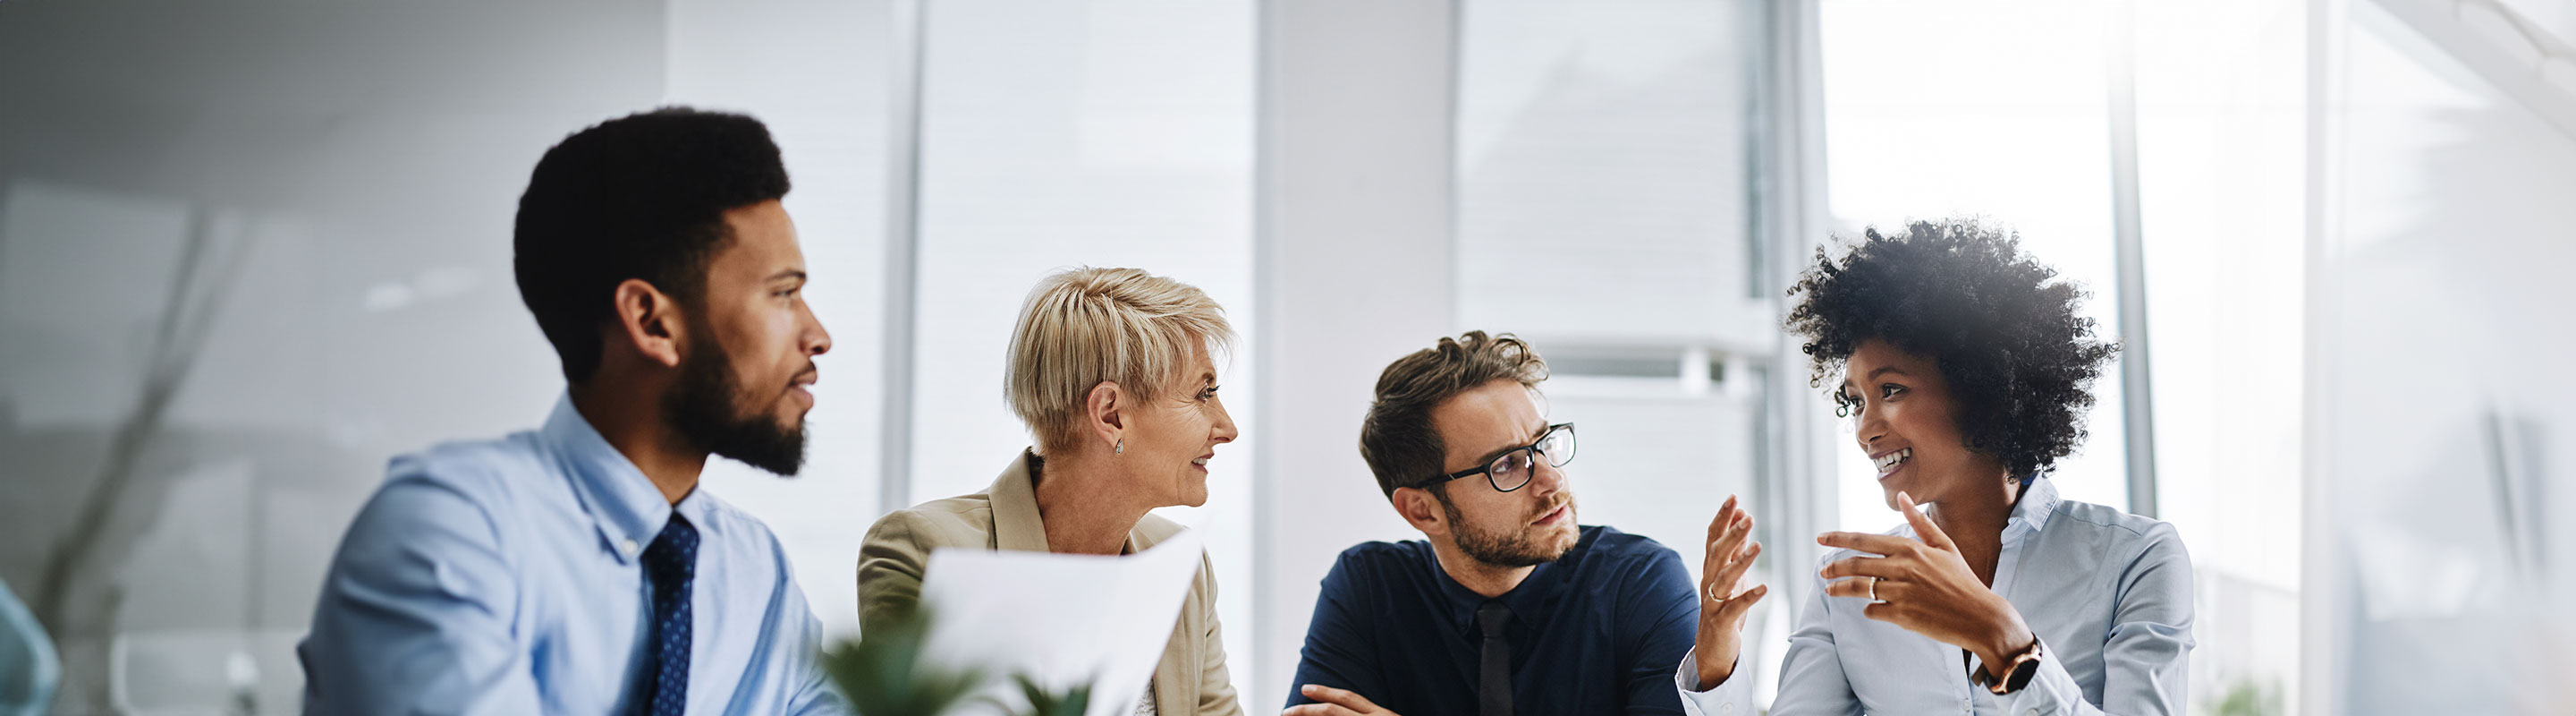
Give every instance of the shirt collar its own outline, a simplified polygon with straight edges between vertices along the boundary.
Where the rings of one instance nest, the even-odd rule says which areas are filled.
[[[2006,542],[2037,533],[2043,529],[2062,501],[2052,480],[2034,475],[2026,479],[2021,497],[2017,501],[2007,523],[2003,536]]]
[[[1525,627],[1540,616],[1565,584],[1558,576],[1582,558],[1591,545],[1591,530],[1585,528],[1581,542],[1557,559],[1535,565],[1533,571],[1511,590],[1495,597],[1488,598],[1460,584],[1440,565],[1435,553],[1430,564],[1442,594],[1446,615],[1461,636],[1472,640],[1481,638],[1481,627],[1476,620],[1477,610],[1488,601],[1500,601],[1511,610],[1516,628]]]
[[[1000,550],[1050,552],[1041,513],[1036,503],[1035,482],[1040,472],[1042,461],[1032,450],[1024,449],[1002,472],[987,492],[991,506],[993,522],[993,547]]]
[[[1041,511],[1036,503],[1036,483],[1045,478],[1044,467],[1046,461],[1032,449],[1025,449],[997,478],[985,493],[991,505],[994,529],[990,546],[998,550],[1050,552]],[[1144,522],[1140,521],[1137,526],[1130,529],[1122,548],[1122,554],[1137,554]]]
[[[1512,590],[1498,596],[1489,598],[1477,593],[1454,580],[1438,565],[1435,557],[1432,567],[1437,572],[1446,614],[1456,632],[1464,638],[1472,640],[1481,638],[1481,627],[1476,620],[1476,612],[1488,601],[1499,601],[1512,610],[1515,622],[1523,622],[1532,615],[1529,596],[1546,590],[1540,585],[1554,568],[1553,563],[1542,563],[1534,567],[1533,572]]]
[[[665,527],[674,511],[688,518],[701,533],[712,532],[716,527],[710,517],[713,499],[705,495],[703,484],[674,507],[635,465],[604,438],[574,406],[567,393],[560,397],[537,437],[554,456],[559,467],[568,475],[572,488],[594,522],[605,547],[621,564],[632,564]]]

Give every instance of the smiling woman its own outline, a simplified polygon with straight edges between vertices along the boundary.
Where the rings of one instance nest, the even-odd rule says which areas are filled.
[[[1159,507],[1203,504],[1207,499],[1208,459],[1239,434],[1219,396],[1214,359],[1235,337],[1221,307],[1196,287],[1134,269],[1081,268],[1048,275],[1028,296],[1013,332],[1004,382],[1009,403],[1038,443],[1014,457],[985,492],[935,501],[890,513],[869,529],[857,571],[862,624],[883,623],[917,609],[928,555],[942,547],[1111,555],[1141,552],[1179,532],[1180,524],[1149,513]],[[1096,684],[1096,691],[1120,700],[1145,687],[1139,711],[1193,714],[1241,714],[1227,668],[1216,606],[1214,573],[1205,557],[1150,685]]]
[[[2091,338],[2094,324],[2075,309],[2084,292],[2072,283],[2056,280],[2057,272],[2019,252],[2019,238],[1967,221],[1918,222],[1893,238],[1868,229],[1862,242],[1837,264],[1818,252],[1818,265],[1794,289],[1808,295],[1789,315],[1789,329],[1808,338],[1801,349],[1815,360],[1814,386],[1839,369],[1862,376],[1833,394],[1840,415],[1859,415],[1866,397],[1853,386],[1871,377],[1846,365],[1872,340],[1884,341],[1902,353],[1920,358],[1911,365],[1918,373],[1937,367],[1961,402],[1956,419],[1967,444],[1996,458],[2008,474],[2027,477],[2047,470],[2078,446],[2086,435],[2081,416],[2095,401],[2088,387],[2118,348]]]
[[[2091,384],[2117,348],[2096,339],[2076,306],[2083,292],[2022,251],[2017,236],[1971,222],[1912,223],[1901,235],[1867,231],[1862,242],[1836,260],[1819,251],[1817,263],[1791,290],[1804,296],[1787,320],[1813,362],[1813,385],[1841,375],[1831,394],[1841,414],[1853,419],[1857,446],[1870,458],[1888,503],[1906,522],[1885,534],[1829,532],[1816,538],[1829,552],[1791,638],[1772,714],[2001,709],[2013,713],[2178,713],[2183,707],[2193,616],[2192,565],[2172,526],[2107,507],[2062,499],[2046,474],[2082,440]],[[1738,650],[1728,622],[1703,620],[1700,644],[1675,677],[1693,708],[1716,713],[1750,699],[1746,679],[1731,678]],[[1712,526],[1711,571],[1732,570],[1759,550],[1742,536],[1750,517],[1730,505]],[[1710,590],[1703,609],[1717,612],[1760,593]]]

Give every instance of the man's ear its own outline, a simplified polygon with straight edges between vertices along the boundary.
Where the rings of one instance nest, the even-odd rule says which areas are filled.
[[[1427,535],[1440,536],[1447,535],[1451,529],[1446,520],[1446,513],[1435,496],[1428,489],[1415,487],[1401,487],[1396,490],[1390,499],[1397,512],[1413,527]]]
[[[1125,395],[1121,386],[1112,381],[1104,381],[1095,385],[1086,396],[1083,415],[1085,421],[1084,432],[1093,433],[1103,447],[1115,448],[1123,438],[1124,424],[1123,412],[1127,409],[1130,396]]]
[[[685,340],[685,324],[680,318],[679,304],[675,299],[644,280],[631,278],[619,283],[614,294],[616,321],[609,332],[609,339],[623,343],[649,362],[668,368],[676,368],[681,360],[679,344]]]

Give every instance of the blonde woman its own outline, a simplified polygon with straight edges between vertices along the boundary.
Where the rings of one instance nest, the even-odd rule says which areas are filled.
[[[1201,506],[1207,498],[1207,462],[1238,433],[1220,399],[1212,354],[1229,347],[1235,336],[1220,307],[1196,287],[1134,269],[1084,268],[1051,274],[1035,287],[1022,308],[1009,349],[1005,381],[1007,402],[1033,435],[1036,445],[1009,459],[994,483],[981,493],[933,501],[884,516],[869,531],[859,560],[858,585],[863,624],[915,607],[927,557],[937,547],[962,547],[1114,556],[1142,551],[1180,531],[1180,526],[1148,512],[1163,506]],[[1212,570],[1204,560],[1138,713],[1241,714],[1225,663]]]

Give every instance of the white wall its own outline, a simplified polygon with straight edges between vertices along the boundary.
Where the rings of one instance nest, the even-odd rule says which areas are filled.
[[[862,531],[886,507],[876,504],[880,448],[884,299],[878,280],[884,271],[886,207],[895,20],[891,1],[835,2],[816,0],[668,0],[665,102],[746,112],[768,123],[795,185],[784,204],[796,222],[811,277],[806,300],[837,341],[834,351],[821,359],[805,469],[787,480],[731,461],[713,461],[705,476],[707,489],[762,518],[781,539],[814,611],[831,635],[856,635],[856,557]]]
[[[1157,511],[1202,533],[1219,586],[1218,609],[1230,655],[1253,653],[1253,459],[1263,441],[1250,426],[1263,401],[1258,386],[1262,322],[1253,279],[1254,8],[1248,0],[1209,2],[1202,0],[977,0],[929,3],[925,25],[916,290],[909,500],[914,503],[982,491],[1032,438],[1005,405],[1002,387],[1007,344],[1023,299],[1040,278],[1059,269],[1088,265],[1139,268],[1198,286],[1222,306],[1242,339],[1218,367],[1224,403],[1247,435],[1215,450],[1206,505]],[[1240,656],[1234,674],[1239,691],[1252,684]]]
[[[1825,126],[1834,235],[1855,240],[1865,226],[1900,232],[1907,221],[1970,215],[2018,232],[2025,250],[2092,294],[2080,307],[2101,340],[2118,340],[2107,106],[2102,54],[2108,1],[2027,3],[2010,0],[1934,3],[1840,0],[1823,4]],[[2067,498],[2125,508],[2127,492],[2119,366],[2114,362],[2093,387],[2097,403],[2085,418],[2090,437],[2051,476]],[[1844,529],[1882,530],[1902,520],[1886,508],[1863,454],[1851,446],[1848,420],[1838,432]]]
[[[878,246],[875,109],[882,84],[883,3],[699,3],[586,2],[314,5],[309,3],[9,2],[0,12],[0,334],[0,528],[0,577],[32,603],[41,601],[43,567],[79,523],[103,527],[66,596],[70,628],[56,632],[66,664],[58,708],[76,714],[110,701],[146,712],[234,703],[234,679],[244,679],[263,713],[296,709],[302,677],[292,655],[339,534],[392,455],[448,440],[482,438],[536,426],[562,386],[554,356],[519,303],[508,260],[514,202],[542,150],[581,126],[674,100],[753,112],[772,124],[798,189],[788,198],[816,277],[810,299],[843,348],[827,358],[807,476],[783,481],[718,463],[709,488],[770,519],[826,618],[849,611],[856,529],[872,516],[871,277]],[[156,360],[173,367],[168,413],[130,445],[110,442],[135,422]],[[137,460],[98,520],[79,510],[121,453]],[[175,305],[182,338],[167,345],[154,336]],[[181,260],[193,236],[205,247],[193,265]]]
[[[1452,183],[1450,90],[1454,75],[1454,8],[1449,2],[1333,0],[1265,3],[1259,20],[1262,92],[1256,284],[1261,314],[1261,393],[1267,398],[1251,430],[1261,445],[1256,472],[1255,652],[1232,666],[1255,674],[1253,690],[1242,695],[1249,713],[1284,704],[1320,580],[1341,550],[1361,540],[1402,538],[1415,534],[1394,514],[1356,451],[1359,424],[1377,376],[1388,363],[1450,331],[1453,308],[1451,226]]]
[[[1549,358],[1553,378],[1544,386],[1549,420],[1578,424],[1579,452],[1566,468],[1582,524],[1610,526],[1663,543],[1697,576],[1707,523],[1729,495],[1741,496],[1774,547],[1806,541],[1790,534],[1786,497],[1763,488],[1779,432],[1763,412],[1774,400],[1821,401],[1813,390],[1773,396],[1780,344],[1781,277],[1770,272],[1778,236],[1762,233],[1756,186],[1780,187],[1777,171],[1755,165],[1767,113],[1754,87],[1781,59],[1771,54],[1760,4],[1654,0],[1568,4],[1541,0],[1481,0],[1460,5],[1457,129],[1456,282],[1459,328],[1516,333]],[[1781,584],[1797,572],[1777,549],[1752,578]],[[1786,638],[1756,615],[1752,643]]]

